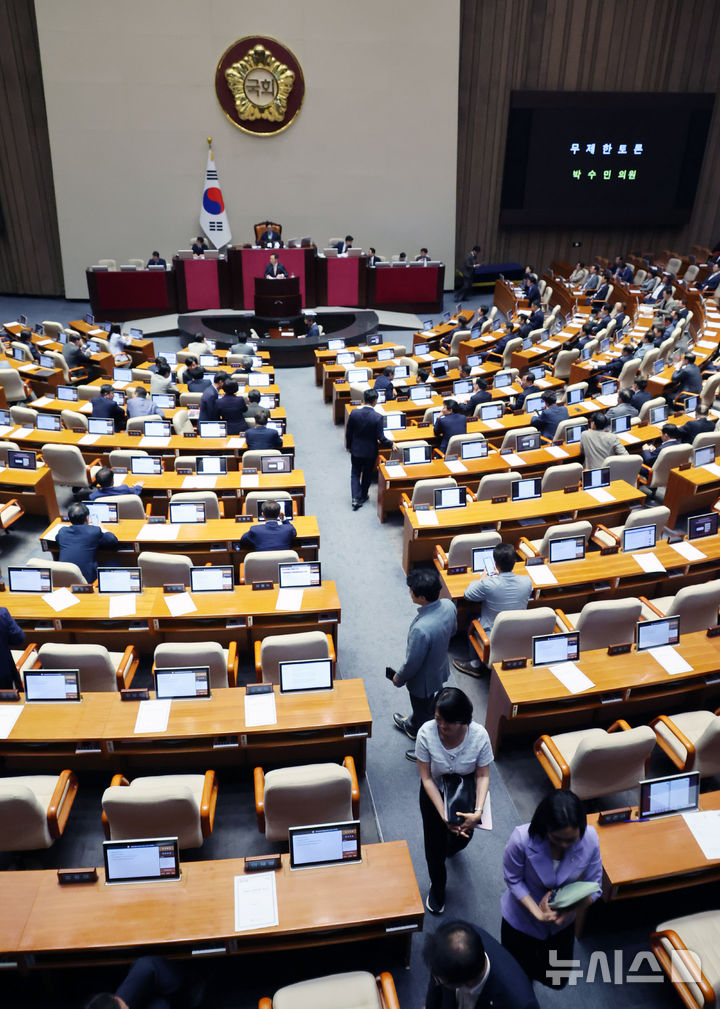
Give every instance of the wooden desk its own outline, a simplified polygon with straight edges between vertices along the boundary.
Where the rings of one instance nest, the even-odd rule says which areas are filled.
[[[598,814],[590,814],[587,822],[597,828],[603,867],[603,897],[605,901],[620,900],[716,882],[720,877],[720,860],[707,860],[681,815],[645,821],[632,820],[626,823],[597,826]],[[700,810],[720,810],[720,791],[700,794]],[[637,808],[633,809],[633,816],[637,816]]]
[[[0,468],[0,501],[6,502],[14,498],[18,500],[26,513],[32,514],[47,515],[51,520],[60,517],[52,474],[48,467],[41,465],[35,470],[12,469],[7,466]]]
[[[318,630],[330,633],[337,648],[337,630],[340,620],[340,603],[334,581],[324,581],[321,586],[304,589],[301,610],[290,612],[276,609],[278,589],[255,591],[248,585],[237,585],[232,592],[191,594],[197,610],[180,617],[171,616],[162,588],[148,588],[135,596],[136,612],[133,616],[109,617],[109,597],[95,592],[76,596],[78,603],[58,613],[36,593],[14,593],[10,605],[14,617],[26,632],[28,640],[36,642],[59,641],[70,643],[94,643],[100,641],[111,649],[123,649],[130,639],[142,653],[152,652],[157,644],[166,641],[215,641],[225,645],[234,640],[240,649],[248,649],[268,635]]]
[[[602,505],[588,493],[582,490],[568,495],[561,491],[546,493],[539,499],[494,504],[490,501],[471,502],[464,508],[425,512],[416,512],[411,508],[405,508],[403,536],[403,568],[407,573],[414,565],[428,562],[433,558],[435,544],[440,544],[446,551],[454,535],[498,528],[504,541],[517,544],[521,536],[534,539],[542,536],[549,525],[556,523],[562,515],[570,515],[573,520],[587,519],[594,524],[618,525],[623,523],[631,507],[644,499],[642,492],[623,481],[614,481],[609,488],[615,503]],[[436,516],[432,524],[421,524],[420,516]],[[527,519],[528,525],[520,524]]]
[[[8,767],[46,772],[52,768],[92,769],[110,772],[178,767],[251,766],[258,763],[275,764],[354,757],[359,774],[365,773],[367,739],[372,735],[372,719],[362,679],[335,679],[333,690],[281,695],[275,686],[277,723],[270,726],[248,727],[245,722],[245,687],[213,689],[210,699],[195,700],[185,699],[172,702],[167,730],[159,736],[135,735],[134,728],[138,710],[137,702],[123,702],[118,693],[85,692],[80,703],[54,704],[26,704],[7,739],[0,740],[0,754]]]
[[[547,733],[597,725],[605,726],[620,717],[630,720],[671,711],[717,707],[720,696],[720,639],[709,639],[703,631],[682,636],[676,649],[692,667],[692,672],[670,676],[647,651],[610,657],[605,649],[582,652],[577,664],[595,685],[580,694],[571,694],[547,668],[529,666],[524,669],[503,671],[498,662],[492,668],[485,724],[496,754],[504,733]]]
[[[55,870],[4,873],[0,886],[0,898],[6,907],[11,899],[24,921],[19,940],[12,945],[10,932],[0,952],[16,958],[19,968],[62,966],[130,960],[161,947],[175,956],[191,956],[202,952],[223,955],[311,948],[372,939],[401,939],[403,959],[409,964],[410,936],[422,928],[424,911],[406,841],[364,845],[361,863],[291,872],[288,855],[282,855],[282,869],[275,874],[279,925],[241,933],[235,931],[233,876],[243,873],[243,858],[183,863],[181,881],[105,886],[103,869],[98,884],[70,887],[59,887]],[[14,876],[29,877],[20,883],[6,878]]]
[[[306,487],[303,470],[292,470],[287,473],[243,474],[242,469],[229,469],[227,473],[208,478],[184,475],[168,469],[159,475],[115,474],[115,486],[133,486],[142,482],[142,496],[144,500],[151,498],[152,513],[156,515],[167,515],[169,499],[173,493],[206,489],[214,491],[224,506],[225,517],[231,517],[241,513],[247,493],[266,490],[268,498],[278,491],[289,492],[296,503],[298,516],[304,515]],[[231,456],[231,462],[238,461]]]
[[[720,478],[705,467],[693,468],[682,470],[674,469],[670,471],[663,502],[670,510],[669,525],[674,527],[680,515],[705,509],[712,509],[720,494]]]
[[[153,339],[134,339],[124,342],[125,350],[131,357],[134,364],[138,366],[143,361],[150,361],[154,359],[155,355]],[[69,327],[87,337],[92,333],[99,328],[96,324],[89,324],[82,320],[74,320],[69,323]],[[101,338],[106,339],[106,336]]]
[[[323,366],[335,364],[338,353],[343,353],[345,349],[335,350],[325,349],[314,350],[315,383],[318,387],[322,386],[323,372]],[[377,354],[379,350],[396,349],[401,345],[391,342],[385,342],[375,345],[359,344],[346,349],[362,354],[362,360],[357,366],[362,366],[368,362],[377,360]]]

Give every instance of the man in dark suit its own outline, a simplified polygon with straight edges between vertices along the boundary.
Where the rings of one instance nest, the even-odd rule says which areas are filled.
[[[644,463],[651,468],[654,465],[662,451],[668,447],[681,444],[679,428],[674,424],[670,423],[666,423],[661,430],[661,441],[659,445],[655,446],[651,443],[642,444],[642,455]]]
[[[541,436],[552,441],[561,422],[569,418],[567,407],[556,404],[556,394],[551,391],[547,391],[542,394],[542,400],[545,406],[532,420],[531,424],[540,431]]]
[[[392,380],[394,373],[394,368],[388,365],[383,371],[375,380],[373,384],[373,389],[377,391],[384,391],[385,395],[385,401],[390,400],[395,398],[395,391]]]
[[[217,410],[217,406],[219,399],[219,393],[224,387],[227,377],[225,372],[217,372],[213,379],[213,382],[202,394],[200,402],[198,421],[214,421],[218,419]]]
[[[280,233],[267,222],[266,223],[266,228],[261,234],[259,240],[259,244],[265,246],[271,246],[281,242],[281,238]]]
[[[526,295],[528,302],[532,306],[534,302],[540,300],[540,293],[537,275],[533,273],[528,276],[529,283],[527,288]]]
[[[197,1009],[203,998],[205,987],[204,980],[195,974],[194,969],[161,956],[154,955],[141,957],[133,963],[125,978],[114,994],[106,993],[97,994],[86,1003],[85,1009],[181,1009]]]
[[[633,383],[633,394],[631,400],[631,404],[639,411],[643,404],[653,398],[651,393],[647,392],[647,380],[642,378],[636,378]]]
[[[22,647],[25,643],[25,633],[12,617],[6,608],[0,606],[0,689],[21,689],[21,681],[11,651],[12,647]]]
[[[91,401],[93,418],[104,418],[113,420],[114,428],[115,432],[124,430],[126,423],[126,416],[124,410],[114,401],[112,384],[102,384],[99,396],[95,396]]]
[[[457,296],[457,301],[461,302],[472,295],[474,279],[474,271],[479,262],[479,257],[481,250],[480,246],[475,245],[472,249],[465,257],[462,269],[463,284]]]
[[[81,338],[79,335],[68,336],[62,352],[63,357],[70,369],[79,368],[83,368],[87,370],[91,367],[91,355],[86,351],[82,349]]]
[[[376,267],[377,263],[382,261],[380,257],[376,253],[375,247],[369,247],[369,253],[367,265],[370,267]]]
[[[352,244],[354,240],[353,236],[349,235],[345,235],[345,240],[337,243],[333,246],[337,249],[339,255],[346,254],[349,249],[352,248]]]
[[[702,387],[702,375],[700,370],[695,361],[695,355],[691,352],[686,352],[683,361],[683,365],[674,371],[672,377],[672,390],[674,395],[684,392],[695,393],[700,394]]]
[[[429,262],[431,259],[427,247],[421,247],[419,255],[415,257],[415,261],[425,263]]]
[[[514,957],[484,930],[464,921],[453,921],[442,925],[425,939],[423,957],[430,970],[430,976],[425,1002],[426,1009],[520,1009],[539,1009],[532,984]]]
[[[714,263],[712,272],[706,279],[697,285],[698,289],[706,293],[710,293],[715,292],[720,284],[720,263]]]
[[[474,384],[475,390],[468,401],[460,406],[466,416],[474,416],[476,406],[492,401],[492,394],[487,390],[487,383],[484,378],[476,377]]]
[[[207,244],[204,237],[200,234],[196,239],[192,246],[192,252],[194,257],[203,257],[208,248]]]
[[[148,260],[147,267],[154,266],[161,266],[165,269],[167,265],[165,259],[161,257],[159,251],[153,251],[151,258]]]
[[[366,389],[364,393],[364,406],[351,411],[346,426],[345,443],[351,457],[351,494],[353,511],[358,510],[369,497],[368,493],[375,467],[379,446],[390,447],[393,443],[385,437],[383,429],[383,417],[374,408],[377,402],[377,393],[372,389]]]
[[[270,260],[265,269],[264,278],[275,279],[288,276],[287,270],[283,264],[279,262],[278,257],[275,253],[271,253]]]
[[[35,362],[39,362],[40,356],[40,352],[39,350],[32,341],[32,332],[28,329],[23,329],[15,339],[26,347],[28,348]]]
[[[253,450],[272,449],[282,449],[282,437],[275,428],[268,428],[267,425],[270,416],[269,410],[263,409],[256,414],[254,427],[248,427],[245,436],[248,448]]]
[[[218,399],[216,406],[217,419],[227,422],[227,435],[239,435],[247,429],[247,425],[244,415],[247,409],[247,404],[244,398],[237,395],[239,387],[236,381],[230,379],[225,381],[222,399]]]
[[[519,412],[523,411],[525,401],[526,397],[535,393],[540,392],[540,387],[536,385],[534,376],[529,371],[521,378],[522,392],[516,397],[515,404],[515,410]]]
[[[94,479],[95,489],[90,492],[88,500],[93,501],[97,501],[107,497],[121,496],[130,494],[141,495],[143,483],[139,482],[132,487],[124,484],[114,487],[114,473],[110,467],[104,466],[97,471]]]
[[[686,444],[691,444],[696,436],[701,433],[714,432],[716,422],[708,417],[708,407],[699,404],[696,413],[696,418],[679,427],[679,436],[681,441]]]
[[[320,332],[317,319],[311,316],[305,316],[306,332],[306,337],[320,337]]]
[[[55,539],[59,547],[58,561],[76,563],[88,582],[93,582],[97,574],[97,549],[115,549],[118,544],[118,539],[113,533],[105,531],[100,526],[89,525],[89,511],[85,505],[75,501],[68,509],[69,526],[61,526]]]
[[[199,365],[195,367],[186,369],[184,377],[187,385],[187,392],[198,392],[202,393],[212,385],[211,380],[205,377],[205,371],[203,367]]]
[[[443,404],[442,410],[434,425],[434,434],[440,441],[439,450],[445,454],[450,438],[454,435],[467,433],[467,417],[456,400],[452,399],[446,399]]]
[[[261,412],[265,411],[266,408],[261,405],[261,392],[256,388],[250,388],[245,396],[248,405],[245,415],[246,419],[252,418],[256,420]]]
[[[263,502],[262,511],[264,522],[252,526],[241,538],[240,544],[241,548],[253,551],[265,551],[286,550],[291,548],[297,534],[294,525],[289,521],[279,521],[281,510],[280,504],[272,499]]]

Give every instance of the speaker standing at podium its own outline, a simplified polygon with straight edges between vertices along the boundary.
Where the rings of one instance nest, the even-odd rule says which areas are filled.
[[[274,252],[270,257],[270,261],[265,269],[264,278],[275,279],[288,276],[287,271],[283,264],[279,262],[277,255]]]

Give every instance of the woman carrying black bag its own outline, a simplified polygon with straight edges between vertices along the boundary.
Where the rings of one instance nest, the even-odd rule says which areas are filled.
[[[450,687],[442,690],[436,697],[434,720],[424,723],[418,731],[415,751],[421,779],[420,808],[423,824],[425,855],[431,884],[425,905],[432,914],[441,914],[444,910],[447,872],[445,862],[468,844],[476,827],[480,824],[489,786],[489,766],[494,758],[488,734],[484,727],[472,721],[473,706],[466,694],[459,689]]]

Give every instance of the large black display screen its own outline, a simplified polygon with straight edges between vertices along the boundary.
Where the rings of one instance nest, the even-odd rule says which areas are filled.
[[[691,94],[596,92],[511,92],[500,218],[500,226],[618,227],[622,226],[664,228],[683,224],[691,214],[703,158],[715,95]]]

